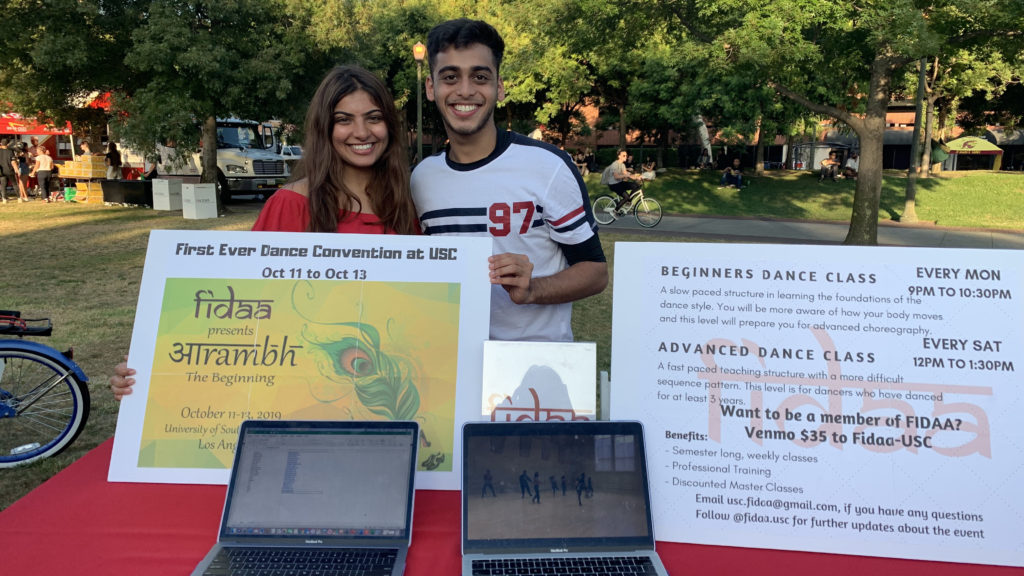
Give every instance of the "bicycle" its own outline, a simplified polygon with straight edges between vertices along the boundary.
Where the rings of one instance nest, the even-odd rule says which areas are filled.
[[[625,216],[631,211],[638,224],[645,228],[651,228],[660,223],[663,215],[660,203],[655,199],[646,197],[642,188],[632,192],[630,196],[629,205],[617,210],[618,199],[611,195],[601,195],[593,201],[593,210],[594,216],[598,223],[603,225],[612,224],[618,217]]]
[[[52,332],[52,324],[49,319],[22,319],[19,311],[0,311],[0,336],[17,336],[18,339],[0,339],[0,468],[17,466],[58,454],[70,445],[84,429],[90,410],[88,378],[72,358],[74,349],[62,352],[41,343],[20,340],[24,336],[37,337],[49,336]]]

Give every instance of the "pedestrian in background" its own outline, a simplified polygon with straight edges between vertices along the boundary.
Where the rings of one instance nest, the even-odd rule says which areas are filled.
[[[120,179],[122,162],[121,155],[114,142],[108,142],[108,150],[105,156],[105,163],[107,167],[107,171],[106,178],[109,180],[115,180]]]
[[[30,175],[37,178],[38,186],[40,197],[49,202],[53,201],[50,195],[50,179],[53,168],[53,159],[49,154],[48,149],[44,146],[37,146],[37,151],[36,160]]]

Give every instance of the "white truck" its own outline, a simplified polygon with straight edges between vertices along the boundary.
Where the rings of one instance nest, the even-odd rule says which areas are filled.
[[[270,125],[250,120],[228,118],[217,120],[217,186],[222,202],[228,202],[232,196],[245,195],[256,195],[269,196],[290,177],[289,165],[279,152],[280,145]],[[196,181],[201,174],[201,157],[198,151],[192,154],[179,154],[175,148],[158,144],[159,161],[157,165],[158,175],[162,177],[175,177]],[[135,157],[129,152],[125,159],[134,166],[142,166],[141,158]]]

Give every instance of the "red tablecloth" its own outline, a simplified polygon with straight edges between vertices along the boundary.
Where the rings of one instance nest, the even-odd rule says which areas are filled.
[[[225,492],[224,486],[107,483],[106,478],[112,443],[107,441],[0,514],[0,573],[11,576],[34,575],[187,575],[214,543]],[[999,576],[1024,574],[1024,569],[727,547],[658,543],[658,550],[671,575],[705,576],[746,574],[791,576],[808,574],[834,576],[877,574],[899,574],[903,576]],[[459,545],[459,493],[452,491],[417,491],[412,544],[406,572],[408,576],[458,575],[460,568]]]

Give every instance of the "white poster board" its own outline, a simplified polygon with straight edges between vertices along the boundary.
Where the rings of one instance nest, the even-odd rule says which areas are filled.
[[[548,421],[597,420],[596,396],[596,344],[592,342],[527,342],[490,340],[484,343],[481,416],[491,421]]]
[[[421,428],[417,485],[422,488],[458,489],[462,421],[479,419],[482,346],[488,335],[490,291],[486,261],[492,250],[489,239],[413,236],[192,231],[153,231],[150,238],[128,363],[137,370],[135,391],[122,400],[108,478],[112,481],[187,483],[227,483],[239,421],[250,418],[319,420],[372,419],[418,420]]]
[[[657,536],[668,541],[1017,566],[1024,566],[1024,498],[1024,435],[1019,421],[1024,410],[1022,321],[1024,296],[1024,253],[1014,251],[802,246],[616,243],[615,252],[611,397],[613,419],[642,419],[647,437]]]

